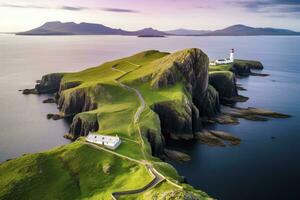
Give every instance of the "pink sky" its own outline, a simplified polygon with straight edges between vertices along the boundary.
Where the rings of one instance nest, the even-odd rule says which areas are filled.
[[[0,0],[0,32],[10,32],[27,30],[39,26],[47,21],[62,21],[87,22],[100,23],[112,27],[133,30],[140,29],[146,27],[151,27],[162,30],[181,28],[198,29],[217,29],[236,24],[243,24],[258,27],[264,27],[268,26],[293,29],[300,31],[300,24],[299,20],[300,6],[297,1],[289,0],[285,1],[277,0],[267,0],[262,4],[260,0],[245,0],[241,1],[235,0],[156,0],[149,1],[143,0],[62,0]]]

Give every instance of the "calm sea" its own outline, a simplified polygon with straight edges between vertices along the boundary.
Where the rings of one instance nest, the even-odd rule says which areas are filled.
[[[192,161],[184,163],[172,162],[179,172],[186,177],[187,181],[195,187],[203,190],[215,198],[228,200],[273,199],[300,199],[300,100],[300,37],[287,37],[283,36],[271,37],[264,36],[258,37],[179,37],[157,38],[142,38],[122,36],[49,36],[40,37],[4,35],[0,35],[0,162],[27,153],[37,152],[68,143],[62,136],[68,131],[68,124],[62,120],[58,121],[46,120],[46,114],[57,112],[55,105],[41,103],[48,96],[24,96],[17,90],[32,87],[35,81],[46,73],[62,71],[75,71],[100,64],[102,62],[129,55],[143,50],[154,49],[165,51],[173,51],[193,47],[201,48],[212,58],[220,58],[227,57],[231,48],[236,48],[236,57],[247,59],[256,59],[262,61],[265,67],[264,72],[272,75],[268,77],[251,77],[238,80],[248,90],[240,93],[250,97],[249,101],[239,105],[265,108],[293,115],[290,119],[279,119],[266,122],[251,122],[242,120],[239,126],[216,126],[215,129],[227,131],[241,138],[242,142],[239,146],[231,147],[210,147],[197,143],[173,144],[192,156]]]

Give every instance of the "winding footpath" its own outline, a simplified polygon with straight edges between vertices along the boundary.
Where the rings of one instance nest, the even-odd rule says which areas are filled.
[[[137,189],[124,191],[114,192],[112,194],[112,200],[116,200],[121,196],[138,194],[143,192],[154,187],[161,182],[166,180],[167,181],[180,189],[183,187],[169,180],[157,171],[155,169],[152,164],[147,161],[146,162],[146,157],[144,151],[145,144],[142,135],[139,124],[138,124],[140,117],[146,106],[145,100],[144,99],[141,93],[136,89],[120,82],[117,80],[129,73],[121,70],[114,67],[112,67],[112,70],[117,71],[123,73],[123,75],[122,75],[116,79],[114,81],[123,88],[127,90],[132,91],[138,96],[140,102],[141,102],[134,116],[133,120],[139,134],[140,139],[141,143],[144,160],[142,161],[123,155],[95,144],[87,142],[83,142],[86,144],[90,146],[99,150],[102,150],[113,154],[124,159],[126,159],[145,166],[153,178],[152,181],[141,188]],[[137,67],[141,67],[140,66],[133,63],[128,62],[128,63]]]
[[[141,103],[141,104],[138,108],[134,116],[134,125],[136,125],[138,133],[139,133],[140,140],[142,147],[142,151],[144,159],[145,159],[144,148],[145,146],[141,131],[139,126],[138,123],[140,117],[145,108],[146,104],[144,99],[142,95],[138,90],[134,88],[124,84],[118,81],[118,79],[119,79],[129,73],[130,72],[123,71],[114,67],[112,67],[112,70],[117,71],[123,73],[123,75],[114,80],[115,82],[123,88],[127,90],[135,92],[135,93],[138,97]],[[133,63],[128,62],[128,63],[137,67],[140,67],[140,65],[137,65]]]

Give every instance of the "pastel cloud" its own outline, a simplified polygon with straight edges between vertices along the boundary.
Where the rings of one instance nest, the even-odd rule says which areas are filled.
[[[264,0],[266,1],[258,0],[247,0],[245,1],[237,1],[233,3],[237,5],[243,7],[252,12],[265,12],[294,13],[299,13],[300,11],[300,1],[298,0]]]
[[[58,9],[72,11],[92,10],[99,10],[111,12],[126,13],[137,13],[140,11],[130,9],[116,8],[109,7],[107,8],[96,8],[77,6],[69,6],[65,5],[61,6],[47,6],[31,5],[27,5],[9,4],[0,4],[0,7],[7,8],[22,8],[27,9],[25,8],[34,9]]]
[[[131,30],[135,30],[147,27],[152,27],[157,29],[164,30],[179,28],[202,29],[217,29],[236,24],[244,24],[252,26],[270,26],[300,30],[300,22],[297,16],[300,12],[300,1],[296,0],[194,0],[153,0],[149,1],[143,0],[64,0],[0,0],[0,18],[10,20],[2,20],[0,23],[0,31],[24,31],[40,25],[48,21],[63,21],[86,22],[99,23],[116,28],[121,28]]]

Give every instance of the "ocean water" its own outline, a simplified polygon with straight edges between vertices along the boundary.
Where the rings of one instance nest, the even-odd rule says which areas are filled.
[[[231,132],[242,139],[241,145],[232,147],[210,147],[194,142],[187,142],[183,144],[172,144],[173,148],[178,148],[192,156],[192,161],[183,163],[177,162],[171,162],[181,175],[185,176],[188,182],[196,188],[202,189],[215,198],[228,200],[253,199],[300,199],[299,181],[300,173],[300,130],[300,37],[277,36],[241,37],[179,37],[157,38],[143,38],[119,36],[25,36],[0,35],[0,158],[0,162],[28,153],[43,151],[69,142],[62,137],[68,130],[68,123],[62,120],[58,121],[46,120],[46,114],[58,112],[55,105],[41,103],[47,96],[23,95],[17,90],[33,87],[35,81],[39,79],[43,74],[61,71],[75,71],[100,64],[106,61],[129,55],[143,50],[156,49],[163,51],[174,51],[194,47],[200,48],[211,58],[220,58],[227,57],[231,48],[236,48],[236,57],[246,59],[254,59],[262,61],[265,67],[264,73],[269,73],[270,77],[250,77],[237,80],[248,90],[239,93],[250,97],[250,101],[238,105],[243,107],[247,106],[265,108],[293,115],[291,119],[276,119],[266,122],[253,122],[241,120],[239,125],[216,125],[215,129]]]

